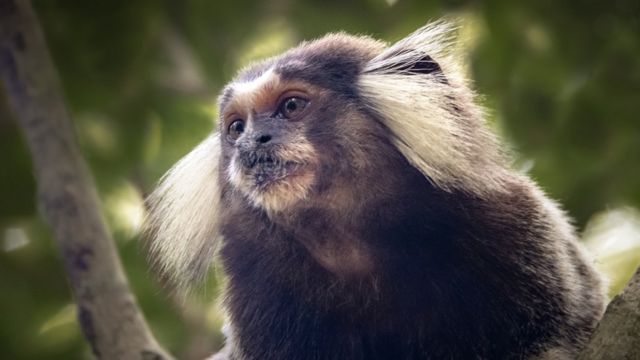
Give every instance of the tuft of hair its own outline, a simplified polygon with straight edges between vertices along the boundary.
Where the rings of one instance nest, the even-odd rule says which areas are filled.
[[[149,251],[155,267],[178,291],[186,290],[191,283],[202,281],[217,251],[220,241],[218,215],[220,204],[219,171],[220,135],[216,133],[206,139],[177,163],[163,176],[154,192],[147,198],[148,212],[145,224],[145,230],[149,243]]]
[[[504,167],[504,157],[493,134],[489,131],[484,123],[484,109],[475,102],[475,95],[470,89],[456,55],[455,36],[457,26],[453,22],[439,21],[427,25],[389,47],[366,64],[358,81],[357,86],[366,105],[390,131],[393,143],[412,165],[420,171],[435,185],[447,191],[456,189],[481,196],[503,188],[502,176]]]

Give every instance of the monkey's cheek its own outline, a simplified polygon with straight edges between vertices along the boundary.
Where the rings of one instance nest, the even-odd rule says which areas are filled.
[[[247,179],[242,167],[235,156],[227,168],[226,174],[229,182],[231,184],[236,188],[241,190],[246,189],[249,185],[248,179]]]

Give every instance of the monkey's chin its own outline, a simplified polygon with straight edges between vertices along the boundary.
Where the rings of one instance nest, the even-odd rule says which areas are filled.
[[[311,167],[302,165],[297,163],[286,163],[283,167],[278,169],[262,168],[253,169],[250,173],[243,175],[238,187],[246,196],[255,207],[261,208],[270,213],[275,213],[284,211],[294,206],[307,197],[314,181],[314,172]]]

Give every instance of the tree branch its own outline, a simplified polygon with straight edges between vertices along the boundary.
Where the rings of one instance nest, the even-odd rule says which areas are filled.
[[[109,359],[170,359],[169,355],[159,346],[149,330],[130,290],[112,239],[100,212],[95,187],[78,149],[57,76],[36,18],[28,0],[0,0],[0,74],[7,96],[27,140],[32,156],[38,184],[39,202],[46,218],[53,229],[57,245],[61,253],[77,305],[80,325],[97,358]],[[623,292],[612,301],[591,340],[580,356],[581,360],[633,359],[640,352],[640,269]]]
[[[640,353],[640,270],[639,268],[625,289],[621,294],[615,297],[608,307],[603,318],[600,322],[590,341],[581,354],[579,360],[616,360],[637,359]]]
[[[112,239],[103,219],[93,181],[77,147],[60,85],[39,24],[28,0],[0,0],[0,75],[10,104],[26,138],[32,155],[38,186],[39,205],[54,233],[77,305],[80,325],[96,357],[108,359],[166,359],[170,358],[154,339],[131,293]]]

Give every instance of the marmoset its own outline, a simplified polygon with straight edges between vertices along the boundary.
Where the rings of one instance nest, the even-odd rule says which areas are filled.
[[[202,278],[215,257],[228,279],[223,300],[231,327],[227,345],[217,358],[240,360],[259,359],[542,359],[573,358],[592,332],[603,313],[606,302],[603,281],[580,244],[567,216],[531,179],[511,168],[506,152],[485,123],[485,116],[462,72],[454,47],[454,26],[438,21],[391,45],[365,36],[330,34],[243,69],[219,96],[219,128],[169,171],[149,199],[148,225],[151,254],[163,274],[181,285]]]

